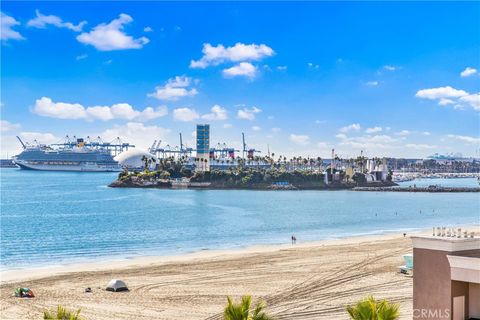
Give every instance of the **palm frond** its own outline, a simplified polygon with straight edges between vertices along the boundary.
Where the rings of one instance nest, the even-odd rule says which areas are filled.
[[[399,305],[394,303],[389,303],[386,299],[379,301],[375,300],[372,295],[366,298],[359,301],[355,304],[350,306],[347,306],[346,310],[352,320],[395,320],[399,318],[400,314],[399,309]]]

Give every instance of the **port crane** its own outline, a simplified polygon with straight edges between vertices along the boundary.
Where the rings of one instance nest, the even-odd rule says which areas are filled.
[[[57,146],[63,148],[72,148],[76,146],[83,146],[91,148],[107,150],[114,156],[119,154],[124,151],[127,151],[130,147],[136,147],[132,144],[123,142],[119,136],[110,142],[104,142],[99,135],[95,138],[91,138],[89,135],[85,139],[81,138],[77,138],[76,136],[71,137],[67,134],[62,141],[57,143],[52,144],[51,146]]]
[[[210,159],[225,158],[235,159],[235,152],[240,152],[240,150],[236,150],[235,148],[230,147],[225,143],[217,143],[217,144],[214,148],[210,148],[209,151],[209,155]]]
[[[21,144],[23,149],[26,149],[27,147],[24,142],[23,142],[19,136],[16,136],[16,137],[19,141]]]
[[[261,151],[253,148],[249,148],[246,143],[245,140],[245,136],[243,132],[242,133],[243,151],[243,158],[253,159],[255,157],[255,153],[261,153]]]
[[[173,147],[168,144],[164,147],[161,147],[162,140],[155,140],[149,150],[150,153],[154,154],[157,158],[161,158],[172,157],[178,156],[179,158],[185,155],[190,156],[194,150],[193,148],[187,147],[184,145],[182,135],[183,134],[179,133],[180,143],[180,147],[178,146]]]

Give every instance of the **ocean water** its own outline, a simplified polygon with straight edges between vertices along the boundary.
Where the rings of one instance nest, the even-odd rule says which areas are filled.
[[[449,178],[445,179],[446,178],[423,178],[421,179],[417,179],[409,181],[398,183],[400,186],[404,187],[408,186],[427,187],[431,185],[436,185],[454,187],[469,187],[476,188],[480,187],[478,179],[472,178],[452,178],[454,179]]]
[[[169,255],[202,250],[241,247],[256,244],[288,243],[292,234],[297,237],[298,242],[365,234],[373,234],[391,231],[401,232],[441,225],[454,225],[480,223],[480,199],[478,193],[413,193],[333,191],[265,191],[203,190],[112,189],[106,186],[117,177],[115,173],[85,173],[24,171],[16,169],[1,169],[0,266],[1,270],[49,265],[115,259],[125,259],[145,255]],[[478,184],[474,179],[460,181],[448,179],[441,179],[427,184]]]

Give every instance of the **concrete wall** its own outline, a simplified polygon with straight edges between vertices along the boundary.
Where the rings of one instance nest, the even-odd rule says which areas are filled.
[[[414,248],[413,251],[414,271],[413,286],[413,313],[414,319],[427,319],[431,320],[446,319],[450,319],[451,315],[451,291],[450,266],[446,256],[449,252],[426,249]]]
[[[479,256],[479,250],[470,250],[450,252],[437,250],[418,248],[413,248],[414,269],[413,290],[413,299],[414,319],[442,320],[451,319],[453,297],[458,296],[465,296],[465,316],[468,320],[469,303],[469,288],[468,283],[464,282],[451,280],[451,270],[447,255],[472,256]]]
[[[469,286],[469,317],[472,318],[480,318],[480,284],[470,283]]]
[[[465,297],[464,314],[465,319],[469,319],[469,283],[465,282],[457,281],[451,281],[451,293],[452,299],[455,297],[459,296],[463,296]]]

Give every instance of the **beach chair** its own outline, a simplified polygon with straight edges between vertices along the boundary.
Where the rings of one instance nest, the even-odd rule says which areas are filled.
[[[408,271],[413,271],[413,255],[411,254],[405,254],[407,255],[403,255],[403,260],[404,258],[405,265],[399,267],[399,272],[403,274],[407,274],[410,272]]]

